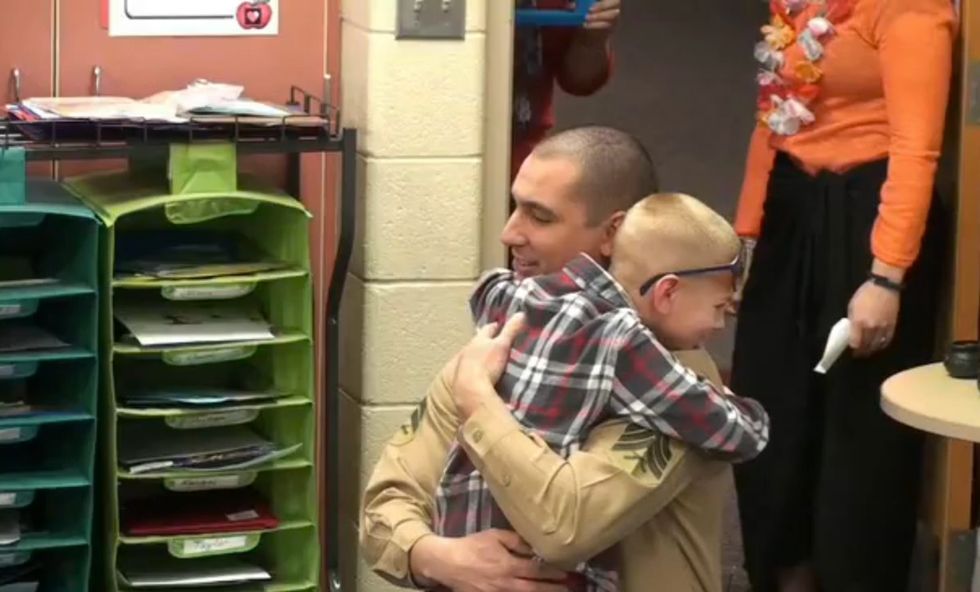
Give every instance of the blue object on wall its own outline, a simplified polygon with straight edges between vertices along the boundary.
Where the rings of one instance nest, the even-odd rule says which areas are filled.
[[[575,10],[565,10],[519,9],[515,11],[515,25],[519,27],[578,27],[582,26],[591,7],[597,0],[577,0]]]

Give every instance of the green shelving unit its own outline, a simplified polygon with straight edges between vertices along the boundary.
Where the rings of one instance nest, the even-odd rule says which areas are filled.
[[[0,417],[0,430],[16,427],[25,435],[37,430],[33,441],[0,445],[0,453],[17,452],[0,460],[0,486],[2,502],[37,508],[94,508],[94,522],[83,512],[65,512],[74,519],[51,523],[64,527],[30,534],[16,550],[0,548],[0,569],[33,558],[46,566],[39,592],[86,590],[82,575],[91,562],[92,591],[119,590],[116,572],[121,562],[158,558],[181,565],[196,559],[174,559],[174,540],[127,536],[121,529],[122,501],[137,492],[162,493],[205,485],[256,489],[266,497],[281,521],[267,532],[246,533],[246,548],[259,534],[255,548],[234,555],[268,567],[275,579],[265,584],[228,587],[229,592],[339,591],[339,482],[347,470],[339,441],[339,310],[353,250],[357,200],[357,130],[339,126],[339,111],[325,100],[291,85],[283,101],[296,114],[273,120],[250,117],[201,116],[182,122],[0,119],[0,278],[10,277],[9,244],[26,250],[24,228],[36,227],[36,259],[57,282],[0,290],[0,311],[7,302],[38,301],[34,315],[45,327],[71,342],[65,349],[0,355],[0,390],[15,383],[36,384],[44,401],[84,400],[87,407],[48,417],[11,422]],[[295,263],[287,269],[215,282],[184,281],[112,280],[120,229],[237,229],[262,251]],[[265,302],[263,313],[281,329],[274,340],[229,346],[211,345],[183,348],[142,348],[115,338],[114,310],[124,300],[187,298],[202,289],[220,289],[221,294]],[[292,454],[246,470],[204,476],[190,471],[134,474],[117,470],[119,427],[182,425],[174,431],[207,421],[230,421],[236,417],[278,444],[299,446]],[[307,260],[307,214],[298,202],[305,167],[322,167],[322,160],[302,158],[304,154],[332,155],[339,163],[338,193],[333,203],[335,227],[327,233],[335,243],[333,269],[321,280],[327,291],[321,323],[323,388],[313,393],[310,269]],[[291,391],[276,402],[245,406],[225,416],[202,417],[179,410],[134,408],[116,404],[119,390],[152,377],[176,386],[269,385]],[[86,192],[86,202],[98,215],[79,209],[71,199],[43,199],[24,173],[28,163],[97,161],[127,159],[130,171],[73,180],[74,191]],[[240,156],[281,157],[285,162],[286,195],[259,185],[226,166],[229,146]],[[110,223],[82,246],[51,222],[58,216]],[[79,259],[91,262],[90,249],[98,251],[97,282],[78,270]],[[76,441],[95,432],[96,479],[82,461],[92,451],[92,440]],[[84,303],[97,307],[99,320],[90,332],[76,330],[90,315]],[[211,545],[210,537],[185,537],[192,548]],[[266,235],[270,228],[291,228],[276,239]],[[323,426],[318,449],[314,451],[314,426]],[[317,493],[314,475],[321,471],[325,479]],[[323,531],[323,545],[318,545],[317,528]],[[222,142],[227,148],[207,153]],[[92,389],[100,399],[84,397]]]
[[[104,507],[100,589],[108,591],[127,589],[119,571],[139,562],[174,562],[193,571],[195,563],[216,556],[234,556],[269,571],[273,580],[248,589],[282,592],[319,591],[320,555],[315,465],[316,441],[312,292],[309,252],[309,214],[298,200],[237,173],[235,144],[172,145],[166,158],[154,165],[72,178],[65,182],[95,212],[106,228],[102,256],[104,357],[101,419]],[[272,326],[275,339],[150,347],[126,340],[120,325],[114,321],[121,303],[161,304],[177,300],[203,305],[214,300],[252,304]],[[183,232],[203,232],[232,236],[237,248],[287,265],[274,271],[207,279],[122,278],[115,273],[124,237],[144,233],[173,238],[177,245]],[[162,469],[135,473],[123,467],[118,456],[128,436],[148,430],[161,430],[177,439],[190,431],[218,429],[229,426],[244,426],[291,453],[272,461],[240,469],[205,472]],[[232,491],[250,489],[267,502],[279,525],[263,530],[170,536],[137,536],[126,529],[130,501],[186,496],[206,490]],[[126,407],[124,394],[144,388],[274,390],[285,395],[272,401],[214,409]]]
[[[0,572],[35,563],[40,592],[87,592],[91,568],[94,468],[97,431],[96,425],[99,367],[99,224],[94,214],[61,185],[53,181],[24,179],[24,156],[15,149],[0,151],[0,398],[8,411],[0,414],[0,515],[13,516],[22,524],[18,541],[0,545]],[[54,344],[37,340],[25,351],[23,330],[28,328],[58,339]],[[31,408],[12,409],[19,401]],[[20,344],[20,352],[9,347]]]

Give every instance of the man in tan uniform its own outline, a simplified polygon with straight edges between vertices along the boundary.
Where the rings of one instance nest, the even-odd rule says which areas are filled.
[[[567,589],[549,580],[561,580],[563,573],[526,557],[533,552],[551,566],[565,569],[601,553],[613,554],[624,592],[721,592],[721,527],[726,465],[707,460],[698,453],[658,433],[644,432],[622,422],[609,422],[593,430],[583,450],[564,460],[533,434],[526,433],[498,396],[485,396],[463,422],[460,417],[459,397],[472,395],[452,392],[457,358],[445,366],[410,419],[385,448],[365,492],[360,529],[361,549],[367,563],[378,573],[399,585],[448,588],[460,592],[553,592]],[[643,148],[630,136],[607,128],[583,128],[556,135],[537,147],[522,168],[512,187],[516,208],[501,237],[513,254],[515,269],[526,276],[554,272],[582,251],[599,261],[608,258],[616,230],[627,207],[657,190],[652,164]],[[436,491],[452,442],[457,438],[481,473],[517,534],[492,530],[457,539],[445,539],[432,533]],[[689,367],[718,383],[716,366],[706,353],[700,351],[677,354]],[[473,342],[460,355],[481,355]]]

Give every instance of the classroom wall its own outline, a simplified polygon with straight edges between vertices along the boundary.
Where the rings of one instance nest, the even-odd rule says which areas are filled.
[[[341,488],[341,555],[343,589],[377,592],[395,589],[370,572],[358,557],[356,532],[361,493],[382,447],[424,395],[430,380],[472,332],[466,305],[467,297],[480,268],[481,223],[484,128],[485,13],[487,0],[467,1],[467,30],[464,40],[444,41],[395,40],[395,4],[389,0],[346,0],[342,7],[342,52],[344,124],[359,128],[359,213],[355,255],[344,298],[341,325],[341,445],[346,461]]]

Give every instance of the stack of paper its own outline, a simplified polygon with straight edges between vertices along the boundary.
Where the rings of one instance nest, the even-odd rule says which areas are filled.
[[[16,114],[25,118],[42,120],[73,119],[114,121],[115,120],[140,120],[163,121],[178,123],[187,120],[178,116],[174,105],[141,102],[127,97],[88,96],[86,97],[46,97],[26,99],[19,104],[7,107]]]
[[[21,531],[20,514],[18,510],[12,509],[0,510],[0,547],[16,544],[21,538]]]
[[[52,284],[58,281],[53,278],[46,278],[38,277],[29,259],[25,257],[17,257],[0,255],[0,289],[9,288],[16,288]]]
[[[284,107],[241,97],[244,87],[238,86],[197,81],[184,89],[176,91],[164,91],[139,100],[127,97],[92,96],[70,97],[41,97],[27,99],[17,104],[7,105],[7,110],[17,118],[27,120],[50,120],[67,119],[113,121],[126,120],[140,121],[144,120],[174,123],[185,123],[198,114],[237,115],[279,119],[296,113]]]
[[[279,524],[267,501],[251,488],[228,491],[200,491],[149,497],[124,503],[122,507],[122,527],[125,534],[136,537],[149,536],[167,536],[198,535],[268,530],[275,529]]]
[[[298,450],[301,445],[279,448],[272,442],[267,441],[245,426],[228,426],[202,429],[180,430],[171,429],[161,422],[130,422],[119,425],[119,463],[131,474],[173,470],[181,470],[207,472],[246,468],[284,457]]]
[[[267,259],[256,253],[240,247],[242,239],[221,233],[189,231],[144,231],[121,234],[117,240],[117,250],[121,255],[115,266],[116,279],[135,277],[166,279],[197,279],[249,274],[277,270],[287,267],[286,263]]]
[[[20,564],[0,567],[0,592],[36,592],[39,586],[40,564],[36,562],[30,562]]]
[[[274,338],[271,326],[259,312],[242,303],[234,302],[176,302],[172,301],[150,302],[119,302],[116,307],[115,317],[143,347],[270,340]]]
[[[175,387],[137,390],[120,394],[120,399],[123,404],[131,407],[144,408],[187,408],[233,406],[263,403],[288,396],[288,392],[275,390],[259,391],[252,391],[231,389]]]
[[[271,574],[262,568],[232,556],[221,556],[189,560],[179,559],[163,556],[147,556],[126,558],[119,569],[120,578],[128,586],[135,589],[180,588],[241,585],[253,582],[266,582],[272,579]]]
[[[0,381],[0,418],[14,416],[29,412],[31,408],[27,403],[26,398],[26,387],[23,381]]]
[[[11,288],[22,288],[43,286],[56,284],[58,280],[51,278],[28,278],[12,279],[0,279],[0,289]]]
[[[0,353],[31,351],[65,348],[68,344],[39,327],[19,321],[0,322]]]

